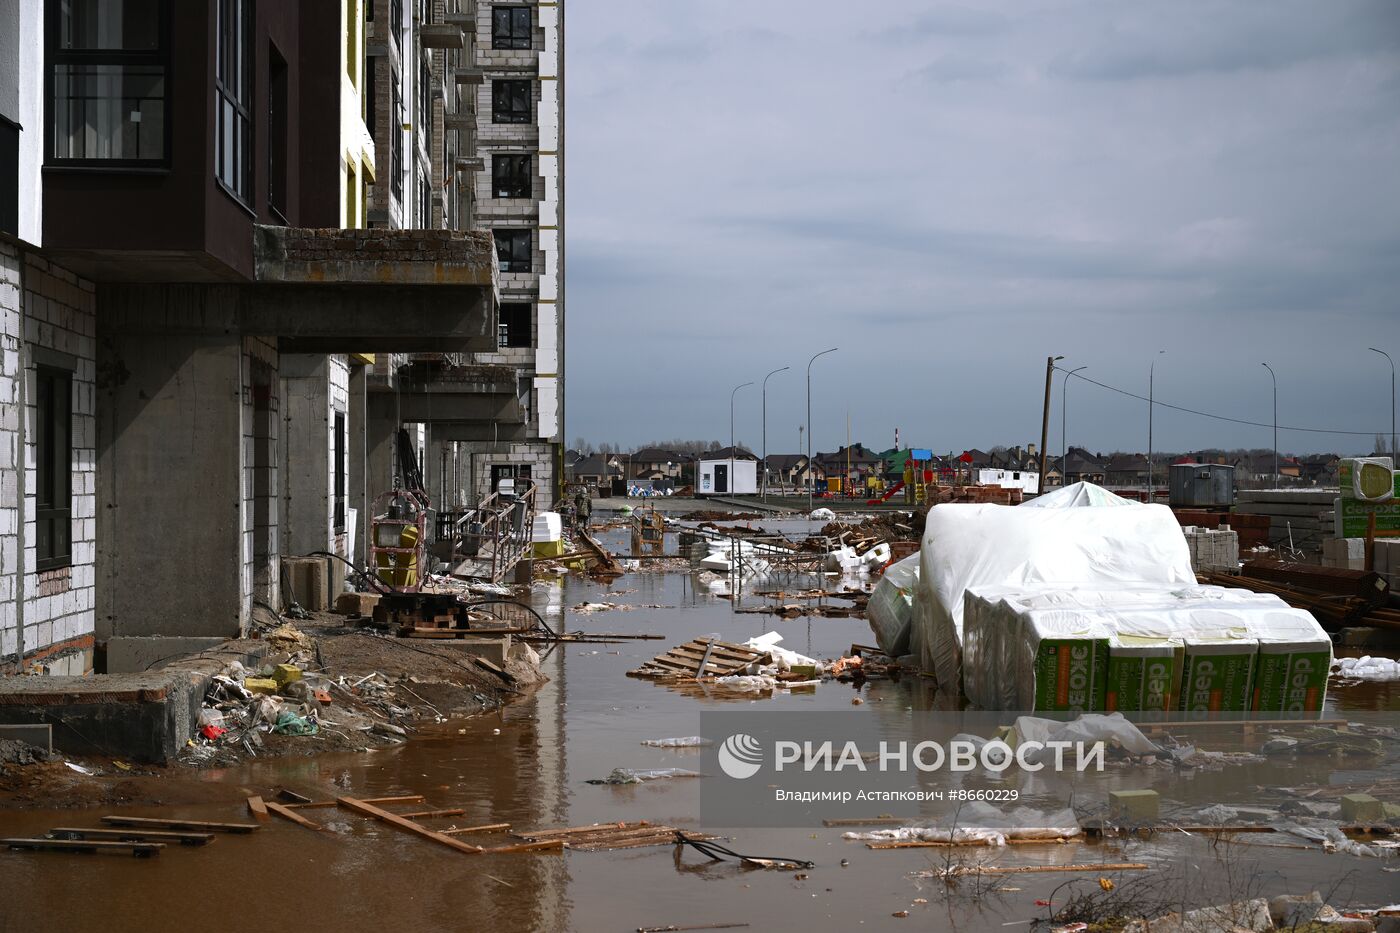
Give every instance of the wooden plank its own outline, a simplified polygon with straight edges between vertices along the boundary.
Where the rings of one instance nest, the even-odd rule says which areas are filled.
[[[261,797],[261,796],[254,795],[247,798],[247,805],[249,810],[256,822],[261,823],[266,823],[270,821],[268,810]]]
[[[438,831],[444,835],[453,835],[475,833],[486,833],[505,832],[509,831],[511,827],[511,823],[499,823],[468,827],[452,828]]]
[[[216,822],[127,816],[107,815],[100,818],[103,822],[110,825],[140,828],[163,828],[178,830],[238,833],[250,833],[256,831],[261,827],[257,824]]]
[[[84,839],[147,842],[171,842],[186,845],[204,845],[213,841],[215,835],[207,833],[188,833],[164,831],[100,828],[59,827],[50,830],[50,835],[59,839]]]
[[[126,851],[139,856],[150,856],[158,854],[165,847],[163,843],[147,842],[126,842],[79,840],[62,840],[42,838],[0,838],[0,845],[16,850],[20,849],[89,852],[106,851]]]
[[[366,801],[350,797],[340,797],[336,800],[341,807],[385,823],[392,827],[464,853],[479,854],[485,851],[482,847],[471,845],[453,837],[434,831],[403,817],[374,805]]]
[[[365,798],[362,802],[378,805],[393,803],[421,803],[425,799],[423,795],[402,795],[396,796],[373,798]],[[289,809],[332,808],[337,806],[337,800],[327,800],[325,801],[309,801],[301,803],[289,803],[283,805]]]
[[[481,850],[487,854],[503,854],[542,851],[562,851],[564,847],[563,840],[548,840],[501,847],[489,848]],[[457,840],[447,839],[454,842]]]
[[[285,806],[268,800],[265,805],[269,811],[280,817],[303,827],[316,831],[323,831],[324,827],[304,817]]]
[[[874,850],[914,848],[945,848],[985,847],[996,845],[988,840],[973,840],[953,842],[916,840],[892,840],[890,841],[872,841],[866,843],[867,848]],[[1004,841],[1010,845],[1062,845],[1075,841],[1082,837],[1057,837],[1044,839],[1008,839]]]
[[[1099,872],[1149,870],[1150,866],[1145,863],[1098,863],[1092,864],[1041,865],[1001,867],[991,866],[960,866],[952,870],[949,874],[1000,874],[1058,872]]]
[[[465,811],[463,808],[452,808],[448,809],[428,810],[402,813],[398,815],[408,819],[420,819],[459,816],[464,815]]]
[[[901,826],[910,821],[906,818],[886,817],[874,817],[872,818],[845,818],[823,819],[823,826],[828,827],[857,826],[879,826],[886,825]]]

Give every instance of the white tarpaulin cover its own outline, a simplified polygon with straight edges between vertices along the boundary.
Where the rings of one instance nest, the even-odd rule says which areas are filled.
[[[1142,504],[1132,500],[1121,497],[1097,485],[1086,482],[1076,482],[1022,503],[1021,507],[1044,508],[1055,508],[1113,506],[1129,506]]]
[[[913,612],[914,595],[919,576],[919,555],[914,554],[889,566],[873,590],[867,606],[867,618],[881,650],[890,657],[897,658],[910,652],[910,629]]]
[[[1178,521],[1168,507],[1154,504],[1130,508],[1028,508],[983,504],[940,504],[929,510],[921,550],[917,627],[923,631],[911,634],[911,645],[919,643],[922,668],[935,674],[940,690],[959,692],[964,594],[969,588],[981,586],[1021,587],[1026,590],[1079,588],[1109,590],[1158,586],[1176,587],[1196,584],[1188,547]]]

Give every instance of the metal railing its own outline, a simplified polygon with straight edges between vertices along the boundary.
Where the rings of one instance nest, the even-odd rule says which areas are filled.
[[[533,525],[536,512],[536,485],[530,482],[522,492],[512,495],[494,493],[479,502],[475,508],[466,511],[440,514],[438,522],[439,540],[451,541],[453,574],[487,579],[498,583],[532,548]]]

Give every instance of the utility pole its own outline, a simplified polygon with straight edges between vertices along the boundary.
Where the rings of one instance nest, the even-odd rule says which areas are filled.
[[[735,481],[734,476],[734,455],[735,451],[734,426],[734,400],[737,390],[755,384],[751,381],[735,387],[731,394],[731,427],[730,460],[727,481],[728,488],[726,492],[730,495],[734,494]]]
[[[1149,383],[1149,423],[1147,459],[1148,463],[1147,480],[1147,501],[1150,505],[1153,501],[1153,415],[1155,406],[1154,397],[1155,364],[1156,359],[1154,355],[1150,368]],[[1159,350],[1158,355],[1164,354],[1166,350]]]
[[[1392,423],[1392,468],[1400,467],[1400,448],[1397,448],[1396,421],[1396,368],[1393,360],[1387,352],[1374,348],[1367,348],[1386,357],[1391,367]]]
[[[1061,484],[1065,485],[1066,481],[1065,472],[1065,464],[1067,453],[1066,428],[1067,424],[1067,387],[1070,376],[1088,367],[1084,365],[1066,372],[1062,389],[1062,438],[1061,465],[1062,475]]]
[[[1279,458],[1277,432],[1278,428],[1277,407],[1277,385],[1276,376],[1268,362],[1261,363],[1270,373],[1273,387],[1273,472],[1275,485],[1279,482]]]
[[[1044,493],[1047,464],[1048,428],[1050,412],[1050,403],[1052,387],[1052,378],[1055,367],[1055,362],[1065,358],[1062,356],[1049,356],[1047,360],[1040,454],[1037,494]]]
[[[762,386],[762,441],[763,451],[761,496],[763,501],[766,501],[766,483],[768,471],[766,437],[766,384],[769,378],[773,375],[790,369],[790,367],[785,367],[773,371],[765,376]]]
[[[807,447],[806,451],[808,472],[808,509],[810,514],[813,504],[812,473],[811,440],[812,436],[810,428],[811,420],[811,370],[812,364],[818,357],[835,351],[840,348],[831,348],[814,355],[807,365]]]

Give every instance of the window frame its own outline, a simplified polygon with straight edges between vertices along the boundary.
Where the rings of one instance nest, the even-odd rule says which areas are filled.
[[[498,349],[529,349],[533,347],[533,329],[534,307],[531,301],[503,301],[499,303],[498,322]],[[512,309],[512,314],[520,314],[519,318],[514,317],[507,321],[507,308]]]
[[[403,104],[398,81],[391,81],[390,122],[390,191],[402,210],[404,202],[404,179]]]
[[[533,254],[534,244],[533,229],[529,227],[504,227],[492,229],[493,241],[496,247],[498,263],[502,273],[518,273],[529,274],[533,272]],[[524,240],[526,257],[523,261],[514,257],[502,257],[504,245],[500,234],[508,234],[513,242],[510,251],[515,252],[513,246]],[[525,269],[516,268],[515,264],[522,261],[527,265]]]
[[[74,371],[68,367],[38,363],[33,367],[35,374],[35,520],[36,572],[72,566],[73,560],[72,512],[73,508],[72,475],[73,451],[73,393]],[[54,426],[62,415],[66,415],[67,426],[64,434],[67,457],[63,460],[55,446]],[[55,546],[56,537],[53,532],[59,521],[67,523],[67,531],[62,553]],[[40,548],[42,536],[38,530],[50,522],[49,548]],[[65,391],[60,412],[55,406],[59,383]],[[45,392],[47,383],[47,405]]]
[[[496,124],[509,124],[516,125],[532,123],[534,118],[533,83],[531,79],[511,78],[507,79],[492,79],[492,122]],[[513,107],[514,95],[510,93],[510,86],[523,85],[525,89],[525,108],[523,113]],[[504,98],[512,105],[503,111],[499,105]]]
[[[213,8],[215,20],[214,103],[214,175],[217,186],[246,209],[253,210],[255,179],[253,160],[256,149],[254,137],[255,121],[253,111],[254,86],[253,82],[255,22],[254,15],[255,0],[216,0]],[[226,129],[224,125],[225,101],[233,107],[233,126],[237,127],[241,120],[245,126],[241,180],[244,192],[224,178],[224,168],[221,164]],[[229,4],[233,12],[228,19],[236,34],[239,29],[245,31],[241,49],[243,57],[241,72],[244,87],[231,89],[227,87],[221,69],[234,63],[231,56],[226,62],[224,48],[225,4]],[[235,134],[234,155],[237,160],[238,138]],[[242,21],[236,22],[241,11]]]
[[[497,153],[492,155],[491,196],[495,199],[531,199],[533,195],[533,164],[531,155],[527,153]],[[509,190],[523,193],[502,194],[503,186],[501,180],[503,176],[509,178],[511,171],[501,171],[508,165],[523,166],[523,171],[517,171],[522,176],[513,180],[518,187],[509,188]]]
[[[172,138],[171,45],[172,28],[171,0],[157,0],[157,31],[159,47],[155,50],[101,49],[60,49],[60,28],[61,0],[44,0],[44,54],[42,98],[44,109],[44,167],[59,169],[168,170],[171,163]],[[55,132],[57,113],[55,89],[58,68],[64,65],[160,67],[162,75],[162,115],[163,129],[160,158],[97,158],[57,156],[55,152]]]
[[[493,50],[531,50],[533,46],[534,17],[532,8],[528,6],[498,4],[492,6],[491,34]],[[499,13],[509,13],[508,31],[503,35],[497,31]],[[518,25],[517,15],[524,12],[526,21],[525,37],[520,37],[516,31]]]
[[[267,133],[267,204],[273,215],[286,225],[290,196],[290,172],[289,155],[290,131],[289,64],[275,44],[268,42]]]
[[[348,461],[347,452],[347,413],[338,410],[333,412],[333,491],[332,523],[334,533],[346,532],[347,518]]]

